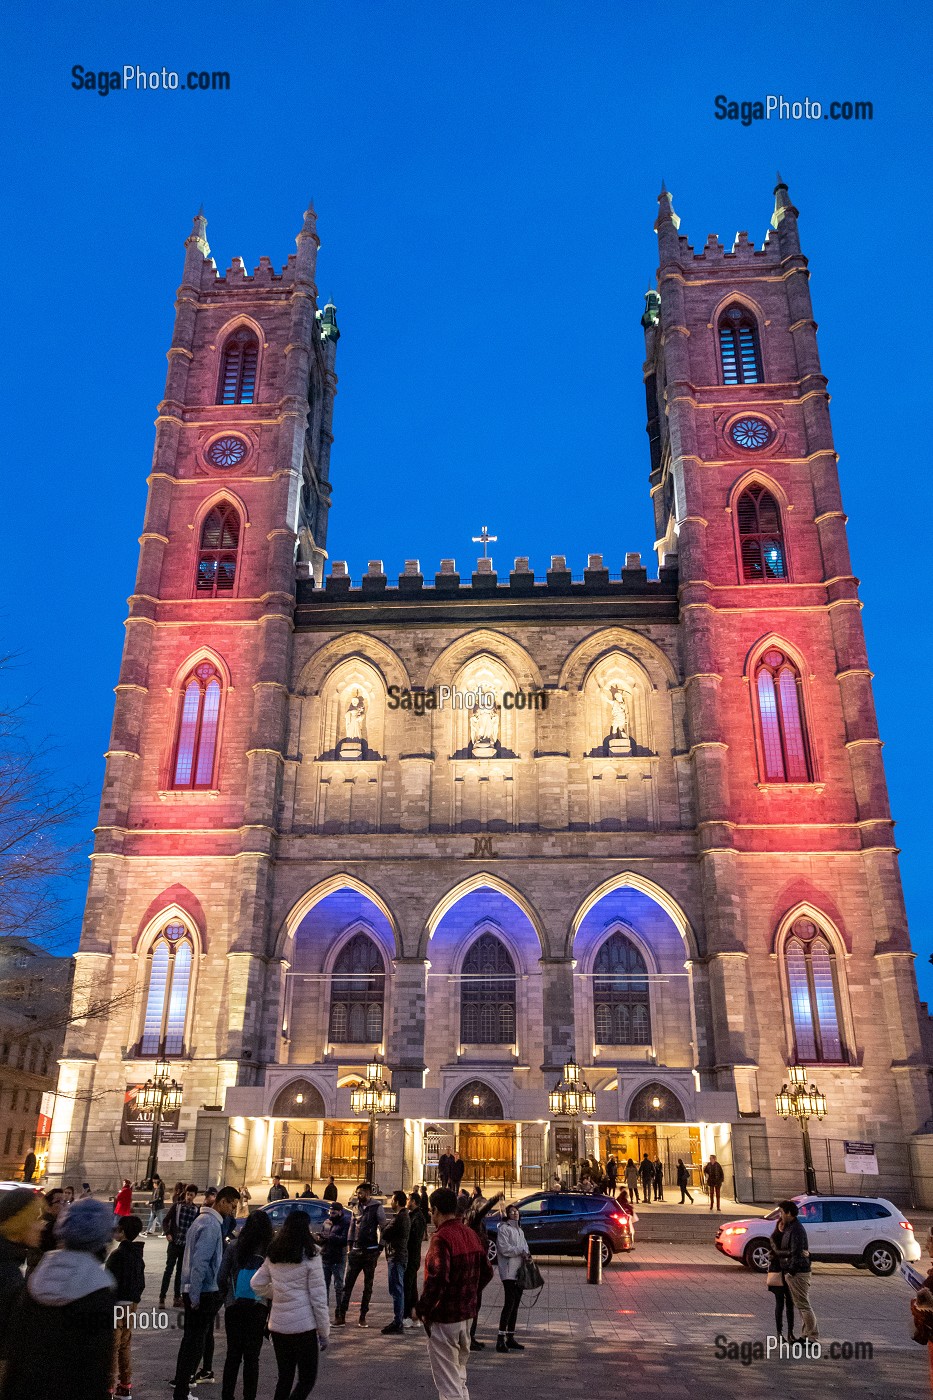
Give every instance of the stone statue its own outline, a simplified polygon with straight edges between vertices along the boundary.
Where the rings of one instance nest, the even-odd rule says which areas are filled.
[[[473,746],[487,749],[494,748],[498,740],[499,734],[500,712],[498,704],[495,699],[492,706],[477,706],[470,712],[470,735]]]
[[[610,738],[628,736],[628,721],[627,708],[624,693],[620,685],[613,683],[607,689],[606,694],[610,710]]]
[[[344,721],[346,739],[361,740],[366,710],[365,700],[359,689],[355,689],[345,712]]]

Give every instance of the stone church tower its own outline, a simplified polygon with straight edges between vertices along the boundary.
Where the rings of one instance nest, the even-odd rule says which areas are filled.
[[[377,559],[357,584],[338,560],[325,569],[337,331],[335,307],[316,308],[316,216],[309,210],[286,268],[214,267],[200,215],[188,240],[116,705],[50,1159],[52,1172],[95,1180],[141,1175],[153,1126],[137,1095],[161,1055],[182,1087],[183,1105],[161,1131],[162,1174],[263,1185],[274,1170],[293,1180],[359,1179],[371,1156],[383,1187],[432,1178],[444,1148],[463,1152],[469,1178],[521,1193],[571,1169],[579,1152],[701,1163],[712,1150],[728,1165],[727,1189],[748,1201],[800,1189],[800,1131],[776,1117],[774,1094],[799,1062],[829,1101],[813,1145],[821,1189],[845,1182],[844,1139],[875,1141],[882,1189],[910,1201],[929,1146],[930,1078],[861,626],[797,213],[779,181],[771,230],[760,248],[741,233],[729,252],[712,235],[699,254],[685,240],[667,191],[660,196],[658,280],[645,305],[645,377],[658,576],[631,553],[615,571],[594,553],[579,577],[560,556],[539,576],[524,557],[502,578],[485,556],[464,578],[449,559],[428,579],[414,559],[392,583]],[[572,1057],[597,1096],[585,1126],[551,1123],[547,1097]],[[397,1110],[369,1128],[352,1110],[351,1093],[375,1059],[399,1096]]]

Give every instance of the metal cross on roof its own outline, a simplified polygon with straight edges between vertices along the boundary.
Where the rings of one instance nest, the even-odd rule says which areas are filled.
[[[497,542],[497,536],[489,534],[487,525],[482,525],[480,536],[472,537],[472,542],[483,544],[483,558],[488,557],[487,552],[489,542]]]

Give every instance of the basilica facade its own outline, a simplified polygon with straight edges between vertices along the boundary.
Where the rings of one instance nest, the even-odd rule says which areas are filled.
[[[377,559],[358,580],[326,551],[338,331],[335,307],[316,304],[317,217],[310,208],[287,266],[215,268],[200,215],[188,240],[122,664],[49,1162],[53,1174],[99,1182],[141,1174],[153,1125],[138,1091],[166,1059],[183,1103],[159,1128],[162,1175],[245,1182],[255,1195],[275,1172],[296,1183],[359,1179],[371,1146],[383,1188],[434,1178],[439,1153],[458,1148],[470,1179],[516,1191],[548,1181],[582,1152],[700,1164],[715,1151],[739,1200],[802,1187],[799,1127],[778,1117],[774,1096],[797,1063],[827,1096],[827,1118],[811,1125],[820,1188],[847,1186],[845,1141],[873,1145],[880,1175],[866,1186],[916,1196],[930,1142],[928,1019],[918,999],[864,641],[797,213],[780,183],[767,239],[690,247],[666,190],[658,203],[659,271],[643,315],[650,493],[658,556],[554,557],[542,575],[523,557],[502,573],[486,553],[461,575],[453,559],[389,576]],[[584,1123],[552,1119],[548,1095],[574,1060],[597,1104]],[[397,1097],[371,1125],[350,1100],[374,1060]],[[107,1017],[83,1015],[97,996],[110,999]]]

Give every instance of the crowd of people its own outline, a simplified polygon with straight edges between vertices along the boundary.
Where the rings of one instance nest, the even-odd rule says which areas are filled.
[[[603,1164],[592,1154],[584,1158],[579,1167],[579,1190],[616,1197],[626,1207],[637,1203],[664,1202],[665,1167],[658,1155],[653,1160],[646,1152],[639,1163],[630,1157],[623,1165],[613,1154]],[[721,1192],[725,1179],[724,1168],[712,1154],[702,1169],[702,1178],[710,1203],[710,1210],[721,1210]],[[695,1202],[690,1189],[692,1168],[678,1157],[675,1174],[676,1187],[680,1190],[680,1204]],[[562,1189],[568,1182],[556,1171],[552,1183],[555,1189]]]

